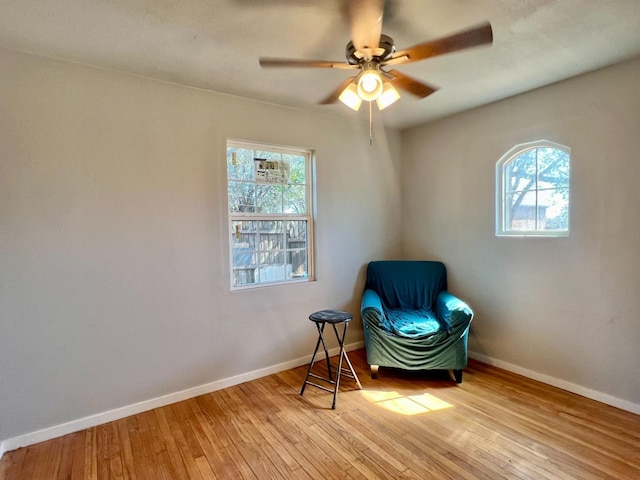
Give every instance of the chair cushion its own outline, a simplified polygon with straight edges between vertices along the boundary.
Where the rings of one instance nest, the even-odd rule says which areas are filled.
[[[386,314],[387,323],[383,326],[392,333],[400,337],[416,339],[423,338],[436,334],[442,330],[442,326],[436,317],[433,311],[424,309],[416,310],[409,310],[387,309]]]

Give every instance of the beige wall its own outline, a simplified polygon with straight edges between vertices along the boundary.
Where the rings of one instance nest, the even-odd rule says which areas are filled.
[[[398,257],[399,165],[398,133],[377,130],[374,148],[368,146],[368,125],[162,83],[118,73],[0,50],[0,441],[87,416],[311,355],[316,336],[307,316],[319,308],[343,308],[357,313],[366,261]],[[317,157],[317,220],[316,224],[317,282],[230,293],[226,219],[225,142],[227,137],[316,149]],[[355,320],[347,342],[362,340],[361,324]]]
[[[640,413],[640,249],[640,90],[640,59],[585,75],[402,133],[403,247],[405,257],[438,258],[448,265],[451,290],[470,301],[476,312],[470,339],[470,350],[482,357],[532,374],[615,403]],[[499,238],[495,236],[495,163],[513,145],[540,139],[550,140],[571,147],[571,227],[570,238]]]
[[[639,294],[640,180],[640,61],[629,62],[398,134],[376,130],[374,148],[368,147],[368,125],[152,81],[123,74],[0,50],[0,441],[192,387],[303,358],[311,352],[315,336],[306,318],[310,311],[334,306],[357,312],[365,264],[371,259],[399,257],[440,258],[449,268],[451,290],[470,301],[476,312],[470,347],[477,355],[603,394],[634,408],[640,403]],[[228,137],[310,148],[317,150],[317,214],[316,241],[318,282],[230,293],[225,204],[225,141]],[[560,239],[512,239],[494,237],[494,163],[514,144],[542,138],[572,147],[571,237]],[[355,343],[363,337],[357,321],[347,340]]]

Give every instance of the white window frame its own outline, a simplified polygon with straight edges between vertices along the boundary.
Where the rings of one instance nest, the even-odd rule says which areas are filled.
[[[314,170],[315,152],[309,149],[268,144],[235,139],[227,139],[225,151],[225,171],[227,190],[227,199],[229,258],[230,273],[229,277],[230,285],[232,291],[260,288],[269,286],[311,282],[315,280],[314,267],[315,254],[314,245],[314,210],[313,206],[314,192]],[[228,151],[229,147],[294,155],[305,156],[305,186],[306,214],[276,213],[232,212],[229,203],[229,182],[238,180],[228,178]],[[233,257],[234,247],[232,237],[235,233],[233,227],[233,221],[306,221],[306,242],[307,276],[299,278],[290,278],[282,280],[260,282],[238,285],[234,285],[234,261]],[[259,182],[249,182],[259,186]],[[286,256],[287,249],[284,250]],[[261,251],[256,250],[256,254]]]
[[[570,233],[570,221],[571,199],[570,191],[571,177],[571,172],[569,169],[569,183],[567,188],[569,197],[568,210],[568,221],[567,230],[547,230],[543,229],[529,230],[513,230],[507,227],[509,219],[507,213],[507,206],[508,202],[507,197],[509,190],[507,175],[505,175],[506,169],[510,162],[527,151],[542,148],[550,148],[563,151],[569,156],[569,163],[571,160],[571,149],[567,146],[546,140],[539,140],[531,142],[517,145],[512,148],[501,157],[496,164],[496,236],[519,237],[568,237]],[[537,203],[539,188],[535,189]]]

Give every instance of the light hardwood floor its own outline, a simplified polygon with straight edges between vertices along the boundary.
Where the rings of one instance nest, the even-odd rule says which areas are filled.
[[[303,397],[298,395],[307,367],[301,367],[18,450],[6,453],[0,464],[0,479],[259,479],[374,479],[378,478],[435,479],[640,479],[640,417],[472,360],[460,386],[441,373],[411,373],[381,369],[377,381],[370,378],[362,349],[350,354],[364,390],[358,391],[352,379],[343,378],[336,410],[330,410],[331,394],[308,386]]]

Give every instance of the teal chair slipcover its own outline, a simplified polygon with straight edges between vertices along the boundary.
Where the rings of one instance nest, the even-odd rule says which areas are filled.
[[[443,263],[434,261],[375,261],[368,264],[366,282],[361,305],[361,315],[363,323],[367,360],[371,368],[372,378],[377,378],[378,366],[399,368],[408,370],[443,369],[452,371],[457,382],[462,383],[462,370],[467,366],[467,353],[468,335],[473,312],[467,304],[447,291],[446,269]]]

